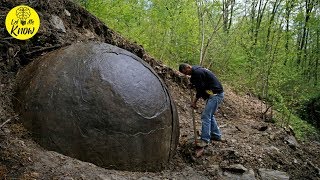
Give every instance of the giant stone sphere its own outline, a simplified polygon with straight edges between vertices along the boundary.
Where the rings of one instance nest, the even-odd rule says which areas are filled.
[[[152,68],[137,56],[123,49],[104,43],[89,42],[91,43],[78,43],[52,52],[34,61],[17,74],[17,89],[15,107],[20,114],[25,127],[31,131],[36,141],[45,148],[107,168],[126,170],[155,171],[163,169],[176,150],[179,134],[179,125],[176,108],[165,85]]]

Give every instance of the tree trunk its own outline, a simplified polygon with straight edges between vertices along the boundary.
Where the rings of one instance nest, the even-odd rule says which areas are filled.
[[[305,0],[306,5],[305,3],[306,12],[305,21],[303,26],[303,30],[299,46],[298,53],[298,59],[297,61],[298,65],[301,65],[301,62],[304,61],[305,61],[306,54],[305,49],[307,48],[306,45],[307,37],[309,28],[308,27],[309,22],[310,18],[310,15],[312,11],[313,7],[313,0]],[[302,56],[302,50],[304,54]],[[302,58],[303,56],[303,60]]]
[[[223,28],[224,32],[229,33],[230,28],[232,23],[233,14],[235,2],[235,0],[223,0],[222,3],[223,19]]]
[[[251,33],[251,39],[252,41],[254,40],[253,36],[254,38],[255,30],[255,22],[256,10],[257,4],[256,0],[252,0],[251,11],[251,29],[250,27]]]
[[[315,81],[314,86],[317,86],[318,84],[318,74],[319,60],[320,52],[319,47],[320,49],[319,44],[319,39],[320,31],[318,28],[317,30],[317,39],[316,43],[317,42],[316,46],[317,50],[316,51],[316,57],[315,72],[314,70],[315,74]]]
[[[269,24],[267,32],[267,37],[265,49],[268,51],[269,42],[271,30],[272,26],[273,28],[272,24],[273,24],[276,13],[281,2],[281,0],[276,0],[274,3],[273,8],[271,13],[271,17],[269,21]]]
[[[263,4],[263,0],[261,0],[259,1],[259,5],[258,14],[256,20],[255,32],[254,37],[254,47],[257,43],[259,30],[260,28],[262,19],[265,11],[266,5],[267,5],[269,0],[265,0],[267,1]]]
[[[228,0],[222,0],[222,4],[223,18],[223,28],[224,32],[227,32],[228,30]]]
[[[214,27],[209,39],[208,39],[206,44],[203,49],[203,53],[202,58],[205,59],[208,48],[210,45],[213,39],[214,35],[223,25],[221,26],[219,26],[221,20],[223,16],[223,14],[221,14],[221,15],[215,27]],[[210,67],[212,62],[210,62],[209,67]]]
[[[286,37],[285,48],[286,52],[289,52],[289,38],[290,40],[289,32],[289,28],[290,18],[291,12],[294,6],[294,2],[293,4],[291,0],[286,0],[286,13],[285,17],[286,21]],[[284,65],[286,65],[288,60],[288,53],[286,53],[286,57],[284,63]]]
[[[204,42],[205,34],[204,29],[205,31],[204,22],[204,16],[203,5],[203,1],[201,0],[196,0],[197,9],[198,13],[199,25],[200,41],[201,41],[200,50],[200,54],[199,63],[201,67],[203,64],[203,54]]]
[[[309,28],[307,28],[305,36],[305,41],[304,45],[305,43],[303,50],[303,57],[302,68],[304,72],[303,73],[306,78],[307,76],[308,81],[310,81],[310,77],[309,77],[311,69],[308,69],[312,67],[310,65],[309,68],[307,63],[308,59],[310,64],[311,60],[308,57],[308,51],[307,47],[309,46],[308,42],[309,38]]]
[[[230,15],[229,20],[228,31],[229,33],[230,28],[231,28],[233,16],[234,10],[235,0],[231,0]]]

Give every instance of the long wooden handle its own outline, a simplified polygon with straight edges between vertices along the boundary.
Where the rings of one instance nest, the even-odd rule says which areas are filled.
[[[193,126],[194,136],[195,145],[197,145],[197,134],[196,129],[195,114],[194,109],[195,108],[191,107],[192,115]],[[191,101],[191,105],[193,102],[193,95],[191,87],[190,89],[190,93]]]

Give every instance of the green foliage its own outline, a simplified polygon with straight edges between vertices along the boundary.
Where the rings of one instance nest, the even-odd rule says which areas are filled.
[[[310,99],[306,100],[303,104],[303,105],[299,111],[300,116],[304,119],[307,119],[308,121],[309,122],[320,129],[320,94],[318,94],[318,95]]]
[[[280,126],[284,126],[285,123],[285,125],[293,127],[293,130],[296,136],[299,140],[315,140],[320,141],[320,134],[319,129],[317,129],[312,125],[309,123],[307,123],[303,120],[294,114],[288,112],[284,115],[283,113],[278,113],[275,115],[276,123]]]
[[[101,19],[110,27],[129,39],[143,45],[146,50],[157,58],[169,65],[175,66],[179,62],[183,61],[191,63],[195,63],[198,55],[198,23],[196,18],[189,18],[192,17],[196,17],[196,13],[195,2],[190,0],[180,1],[164,1],[156,0],[152,1],[144,0],[129,0],[125,1],[121,0],[94,0],[96,1],[87,0],[86,3],[80,1],[80,4],[84,5],[89,11]]]
[[[320,9],[319,4],[301,0],[287,1],[261,1],[262,7],[251,8],[252,3],[245,4],[241,1],[233,5],[229,4],[227,10],[223,8],[222,0],[215,1],[195,0],[118,0],[78,0],[78,2],[112,28],[127,38],[140,44],[153,56],[170,66],[176,68],[179,63],[184,62],[192,64],[199,64],[200,54],[204,54],[204,66],[210,68],[225,82],[232,85],[235,89],[246,92],[250,91],[268,102],[285,117],[292,117],[289,124],[296,125],[300,129],[312,129],[307,124],[305,128],[294,115],[300,107],[316,93],[320,91],[320,59],[319,41],[320,31]],[[313,6],[310,12],[306,12],[305,5]],[[264,3],[268,3],[265,9],[263,9]],[[202,43],[204,49],[201,49]],[[203,40],[201,34],[203,32]]]

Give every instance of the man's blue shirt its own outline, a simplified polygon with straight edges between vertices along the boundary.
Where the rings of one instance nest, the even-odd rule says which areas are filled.
[[[211,91],[215,94],[218,94],[223,92],[223,88],[221,84],[217,78],[212,72],[205,68],[198,66],[192,66],[192,72],[190,80],[191,84],[195,87],[197,92],[196,97],[205,99],[209,98],[210,95],[205,91],[207,90],[213,90]]]

